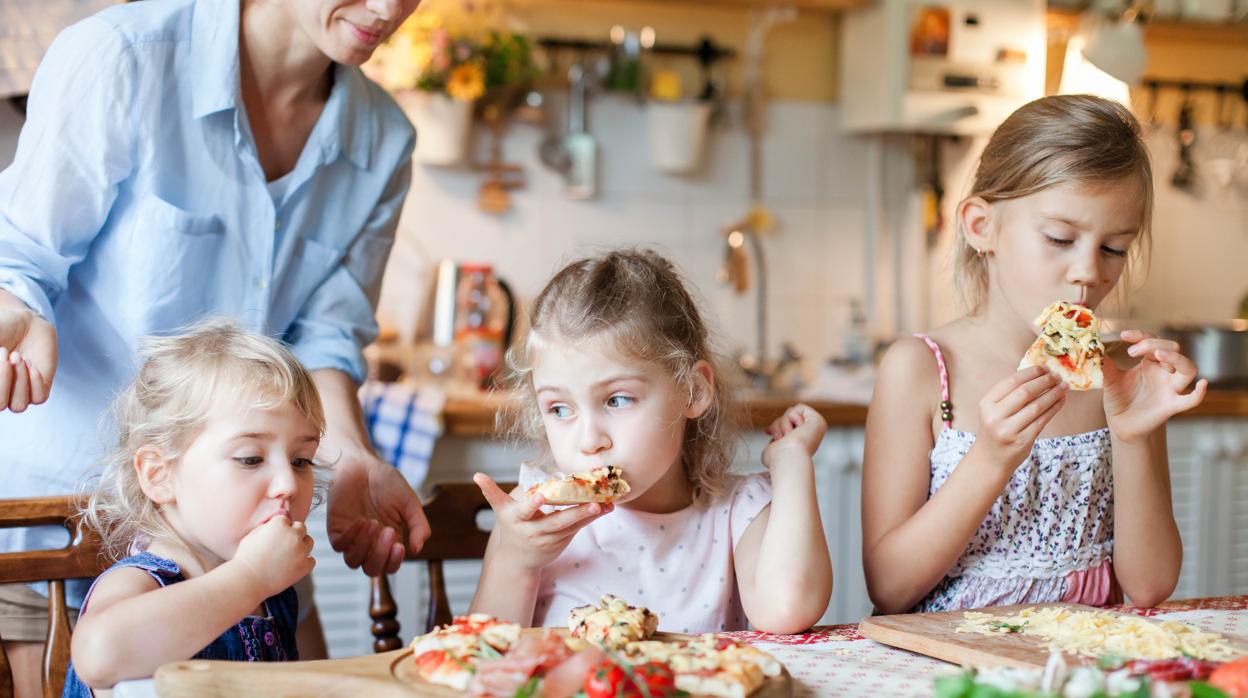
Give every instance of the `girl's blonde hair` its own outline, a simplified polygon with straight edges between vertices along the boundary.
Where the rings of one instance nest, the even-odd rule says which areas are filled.
[[[715,376],[709,408],[702,415],[686,423],[681,461],[696,503],[722,494],[734,456],[738,428],[736,412],[722,359],[714,352],[710,335],[697,306],[671,263],[651,250],[615,250],[573,262],[557,273],[534,300],[527,337],[506,354],[513,397],[499,415],[500,426],[514,437],[536,444],[541,450],[540,459],[549,460],[550,454],[531,377],[536,345],[542,342],[602,340],[625,356],[664,367],[693,400],[703,384],[696,379],[695,364],[701,360],[710,364]]]
[[[1024,197],[1059,185],[1072,184],[1094,187],[1129,181],[1139,188],[1142,219],[1139,245],[1133,245],[1132,266],[1146,259],[1146,250],[1150,244],[1153,195],[1151,162],[1139,123],[1127,108],[1114,101],[1089,95],[1057,95],[1034,100],[1015,111],[993,133],[981,156],[968,198],[979,197],[990,203]],[[986,260],[968,242],[959,220],[952,251],[956,285],[968,312],[978,313],[987,294],[989,280]]]
[[[212,416],[225,409],[254,408],[266,409],[291,404],[323,433],[324,419],[321,401],[310,374],[281,342],[246,330],[225,319],[210,319],[195,324],[174,335],[148,338],[141,353],[142,363],[134,383],[115,399],[112,414],[119,433],[114,447],[102,463],[97,485],[90,493],[81,515],[85,523],[101,535],[105,553],[111,560],[126,556],[134,543],[144,547],[157,537],[175,537],[154,503],[141,490],[134,462],[137,451],[144,446],[156,447],[164,458],[178,461]],[[323,483],[318,482],[315,498],[319,501]]]

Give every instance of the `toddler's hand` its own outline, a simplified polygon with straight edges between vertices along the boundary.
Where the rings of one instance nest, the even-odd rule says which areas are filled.
[[[998,461],[1014,469],[1023,462],[1042,430],[1065,404],[1068,387],[1058,376],[1041,367],[1029,367],[1017,371],[991,388],[979,402],[980,418],[974,447],[991,449]]]
[[[806,458],[814,455],[822,441],[827,429],[826,420],[817,411],[805,404],[798,404],[789,408],[766,428],[765,432],[772,437],[772,441],[763,451],[763,462],[769,469],[778,462],[777,458],[784,459],[778,455],[790,449],[800,449]]]
[[[496,515],[496,524],[499,535],[499,553],[511,558],[527,570],[536,572],[557,558],[579,530],[613,509],[613,505],[596,503],[582,504],[545,514],[539,510],[546,502],[540,495],[525,497],[518,489],[515,497],[503,492],[491,478],[478,472],[473,478]]]
[[[311,556],[314,541],[307,533],[304,522],[293,522],[285,516],[276,516],[251,531],[241,540],[232,561],[249,575],[251,585],[264,594],[263,599],[275,595],[309,574],[315,565],[315,561]]]
[[[1127,354],[1141,359],[1137,365],[1124,373],[1107,358],[1103,361],[1104,389],[1103,398],[1108,426],[1115,437],[1126,442],[1138,442],[1163,425],[1171,416],[1199,405],[1207,391],[1207,380],[1200,379],[1190,393],[1184,393],[1197,375],[1197,367],[1189,358],[1179,353],[1179,345],[1174,341],[1157,338],[1136,330],[1128,330],[1121,333],[1123,340],[1131,344]]]

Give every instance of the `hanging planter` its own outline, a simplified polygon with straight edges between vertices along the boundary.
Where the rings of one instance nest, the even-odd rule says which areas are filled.
[[[442,166],[455,165],[466,159],[472,122],[473,102],[451,98],[445,94],[419,90],[404,90],[395,96],[416,130],[415,160],[423,164]]]
[[[696,172],[701,166],[705,148],[711,105],[705,102],[674,102],[652,101],[647,108],[647,114],[651,159],[655,168],[662,172],[670,174],[688,174]]]

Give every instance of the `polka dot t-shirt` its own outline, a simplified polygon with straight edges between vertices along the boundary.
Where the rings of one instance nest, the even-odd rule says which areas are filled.
[[[651,608],[660,618],[659,629],[667,632],[696,633],[747,629],[748,625],[737,588],[734,567],[734,549],[750,523],[770,503],[772,494],[769,473],[758,473],[735,478],[726,489],[726,494],[705,506],[694,505],[666,515],[639,512],[620,507],[582,529],[560,556],[543,571],[533,622],[534,626],[566,627],[569,611],[576,606],[596,604],[604,592],[618,595],[632,604]],[[527,464],[521,466],[520,485],[525,488],[548,477]]]

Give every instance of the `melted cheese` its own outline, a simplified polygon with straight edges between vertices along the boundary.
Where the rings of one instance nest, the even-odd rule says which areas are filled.
[[[991,635],[1015,632],[1048,640],[1050,648],[1085,657],[1095,657],[1112,654],[1128,659],[1167,659],[1186,656],[1212,661],[1223,661],[1239,655],[1221,635],[1206,632],[1176,621],[1156,621],[1102,611],[1075,611],[1058,606],[1039,609],[1029,608],[1013,616],[1000,616],[987,613],[967,612],[956,632]]]
[[[1070,355],[1076,371],[1080,370],[1089,356],[1095,353],[1103,353],[1103,346],[1100,341],[1097,329],[1097,319],[1090,309],[1063,301],[1057,301],[1048,306],[1035,320],[1034,324],[1041,327],[1041,335],[1044,339],[1046,351],[1053,356]],[[1085,314],[1089,320],[1087,326],[1080,326],[1078,321]]]

